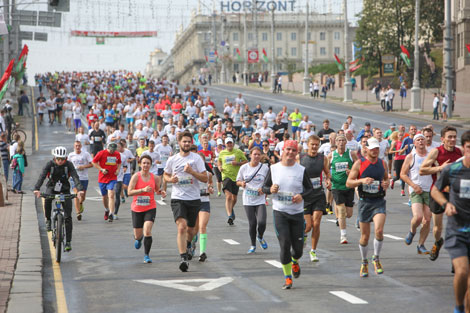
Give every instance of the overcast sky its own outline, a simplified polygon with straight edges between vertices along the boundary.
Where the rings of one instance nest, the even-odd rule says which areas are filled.
[[[159,47],[166,52],[170,52],[174,41],[175,33],[182,25],[188,26],[192,10],[197,9],[199,0],[71,0],[71,11],[62,15],[62,28],[21,26],[23,31],[48,32],[48,42],[32,41],[24,41],[30,48],[27,65],[28,69],[28,74],[31,78],[36,73],[60,70],[77,70],[124,69],[143,72],[148,61],[150,52]],[[151,38],[111,38],[105,39],[105,45],[96,45],[96,38],[86,38],[74,37],[70,35],[71,30],[110,31],[157,31],[159,36]],[[329,10],[329,4],[333,13],[340,13],[342,0],[309,0],[310,6],[314,10],[322,12]],[[361,9],[362,0],[348,0],[348,15],[350,19]],[[26,4],[19,5],[18,9],[31,10],[47,10],[46,4]],[[207,13],[212,6],[212,0],[202,0],[202,10]],[[297,10],[304,8],[306,0],[297,0],[295,6]],[[36,1],[44,3],[46,0],[17,0],[18,4]],[[220,10],[220,0],[216,0],[215,5],[216,11]],[[230,0],[221,0],[225,2]]]

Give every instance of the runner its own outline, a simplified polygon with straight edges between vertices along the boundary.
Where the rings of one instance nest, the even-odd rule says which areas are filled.
[[[247,253],[252,255],[256,250],[256,241],[257,239],[263,249],[267,249],[268,246],[263,236],[266,228],[266,199],[262,189],[269,167],[265,164],[260,163],[262,152],[258,147],[253,147],[250,152],[250,162],[241,166],[237,176],[237,186],[244,188],[243,193],[243,204],[247,216],[249,227],[249,234],[251,242],[251,245]]]
[[[445,126],[441,131],[441,139],[443,144],[437,148],[432,149],[423,163],[419,172],[420,175],[433,175],[433,181],[436,182],[436,175],[442,171],[446,166],[454,162],[462,156],[462,151],[456,146],[457,134],[457,128],[450,126]],[[444,208],[431,198],[430,203],[430,209],[432,213],[434,226],[433,231],[435,242],[431,250],[430,256],[430,260],[434,261],[438,258],[440,250],[444,242],[443,238],[441,236],[443,225],[442,221],[445,208]],[[449,193],[441,189],[438,191],[442,192],[449,200]]]
[[[201,204],[200,197],[200,190],[198,181],[204,183],[208,182],[208,178],[204,164],[200,156],[194,153],[190,152],[192,141],[192,136],[190,132],[186,131],[179,134],[178,141],[180,148],[180,152],[169,158],[164,171],[164,179],[168,182],[172,183],[171,206],[178,232],[177,237],[177,244],[181,259],[179,268],[182,272],[186,272],[189,268],[187,247],[188,243],[190,244],[193,237],[196,233],[194,232],[197,218]]]
[[[409,190],[411,201],[411,207],[413,216],[411,222],[411,227],[405,239],[405,244],[410,245],[416,233],[417,228],[421,224],[420,238],[418,242],[417,251],[418,254],[431,254],[425,247],[424,244],[429,233],[431,220],[431,212],[429,206],[430,192],[432,184],[432,175],[419,175],[420,168],[427,155],[425,135],[418,134],[413,137],[415,149],[406,157],[402,167],[400,177],[405,183],[409,185]]]
[[[315,262],[319,261],[316,250],[320,235],[320,227],[322,215],[327,214],[326,209],[326,202],[325,193],[323,189],[322,177],[326,177],[326,188],[330,188],[331,180],[328,158],[318,152],[320,144],[320,137],[313,135],[308,138],[307,144],[308,148],[307,155],[300,158],[300,164],[305,167],[308,176],[312,184],[313,190],[311,197],[304,200],[304,217],[305,221],[304,244],[305,244],[308,237],[308,233],[312,230],[311,239],[310,261]],[[325,172],[325,176],[321,175]]]
[[[103,130],[99,129],[100,123],[98,122],[97,121],[94,125],[93,132],[92,130],[89,134],[90,141],[92,142],[92,156],[94,156],[99,152],[103,150],[104,145],[106,142],[106,135]]]
[[[83,196],[80,198],[75,198],[74,200],[76,211],[77,216],[77,220],[81,221],[83,210],[84,210],[83,203],[85,201],[88,184],[88,168],[93,167],[92,163],[92,158],[90,154],[82,149],[82,145],[80,141],[75,141],[74,146],[74,151],[69,154],[68,159],[74,166],[76,170],[79,177],[80,182],[82,186]],[[78,190],[73,182],[73,179],[70,179],[70,184],[74,192],[74,193],[78,193]]]
[[[291,289],[293,285],[292,278],[292,274],[297,279],[301,273],[300,267],[298,262],[303,253],[303,244],[304,222],[303,212],[304,206],[303,198],[307,195],[312,192],[313,187],[306,171],[304,167],[296,163],[296,159],[298,151],[298,143],[294,140],[287,140],[284,145],[283,149],[284,151],[281,162],[271,166],[267,174],[262,191],[266,194],[273,194],[273,215],[275,231],[280,245],[280,258],[285,278],[285,283],[282,288],[285,289]]]
[[[144,155],[148,155],[151,157],[152,161],[152,165],[150,169],[150,172],[153,174],[158,176],[159,170],[158,172],[158,167],[160,163],[161,165],[161,158],[159,153],[155,151],[155,142],[153,141],[149,141],[148,146],[149,149],[145,151],[141,154],[141,158]]]
[[[103,203],[105,211],[104,218],[105,221],[112,222],[115,208],[115,196],[114,189],[119,171],[121,166],[121,162],[120,153],[116,151],[117,147],[116,143],[111,142],[108,145],[107,149],[99,152],[93,157],[92,163],[95,168],[99,170],[99,174],[98,181],[102,196]]]
[[[470,311],[470,294],[468,293],[470,280],[469,266],[470,246],[470,140],[470,132],[466,131],[461,138],[461,143],[464,150],[464,155],[463,159],[455,162],[444,167],[439,177],[432,188],[431,195],[438,206],[445,208],[445,212],[447,216],[445,247],[449,254],[455,271],[454,280],[454,290],[456,302],[454,313],[462,313]],[[452,138],[456,132],[447,129],[443,137],[445,146],[449,147],[449,143],[454,141]],[[451,151],[447,150],[439,152],[438,159],[442,159],[442,154],[447,153],[450,158]],[[441,190],[445,190],[449,187],[449,192],[447,197]],[[429,154],[428,159],[430,160],[432,156]],[[453,153],[456,152],[454,147]],[[466,299],[466,307],[464,305]]]
[[[166,166],[167,161],[173,154],[173,150],[169,144],[169,140],[168,135],[165,134],[161,136],[161,138],[162,142],[155,147],[155,151],[160,154],[160,159],[161,163],[158,163],[158,170],[157,174],[161,177],[163,175],[165,166]],[[166,192],[162,195],[162,200],[163,200],[166,193],[167,188],[167,184],[166,180],[162,179],[162,184],[161,189]]]
[[[225,140],[226,149],[220,152],[218,158],[218,169],[221,170],[223,183],[223,191],[226,197],[225,204],[226,212],[228,216],[228,220],[227,222],[231,227],[234,223],[235,217],[234,207],[237,201],[237,197],[239,189],[236,183],[236,179],[241,165],[247,163],[247,159],[245,155],[241,150],[234,148],[234,142],[231,137],[227,137]]]
[[[213,167],[214,171],[217,181],[217,196],[219,197],[221,196],[222,188],[222,177],[221,168],[218,167],[218,159],[220,154],[225,148],[223,140],[223,139],[218,138],[216,142],[217,145],[214,151],[215,155],[215,157],[213,163]]]
[[[385,194],[389,184],[388,169],[385,161],[379,158],[380,144],[376,138],[369,138],[367,142],[367,155],[356,161],[355,162],[349,174],[345,186],[354,190],[357,186],[360,198],[358,205],[358,212],[360,224],[361,237],[359,243],[359,248],[362,258],[362,262],[360,272],[361,277],[368,277],[368,260],[367,256],[370,233],[370,223],[374,221],[374,229],[375,233],[374,244],[374,254],[372,258],[376,274],[383,274],[383,269],[379,257],[383,243],[383,232],[386,216],[386,205]]]
[[[150,156],[145,155],[141,157],[139,165],[141,170],[133,175],[130,182],[128,191],[129,196],[133,196],[133,200],[131,206],[135,241],[134,245],[136,249],[140,249],[143,239],[144,247],[144,263],[153,263],[149,255],[153,241],[152,234],[152,229],[156,215],[156,202],[154,198],[154,194],[160,194],[159,186],[160,184],[160,178],[149,171],[153,162]]]

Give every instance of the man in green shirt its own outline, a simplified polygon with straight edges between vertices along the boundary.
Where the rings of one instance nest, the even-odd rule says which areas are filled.
[[[292,122],[292,126],[293,140],[297,139],[296,138],[296,134],[299,129],[299,125],[302,120],[302,114],[300,113],[298,108],[295,108],[295,111],[289,115],[288,120]]]
[[[223,190],[226,196],[225,206],[228,217],[228,224],[232,226],[235,219],[235,214],[233,209],[237,201],[237,197],[239,188],[236,184],[236,180],[240,166],[248,162],[244,153],[239,149],[234,148],[234,143],[232,137],[227,137],[225,140],[226,149],[221,151],[218,158],[218,168],[222,170]]]

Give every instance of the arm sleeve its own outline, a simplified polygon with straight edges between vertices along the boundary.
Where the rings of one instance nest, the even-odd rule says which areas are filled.
[[[50,171],[51,167],[51,163],[50,162],[46,164],[46,165],[43,169],[35,185],[34,190],[40,190],[41,187],[47,175]]]
[[[271,193],[270,189],[273,184],[272,181],[271,173],[271,169],[270,168],[266,176],[262,189],[263,193],[267,194],[271,194]]]

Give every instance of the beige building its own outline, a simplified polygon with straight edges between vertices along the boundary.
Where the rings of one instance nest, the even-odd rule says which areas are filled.
[[[259,57],[259,62],[254,64],[248,64],[247,72],[254,74],[266,71],[270,72],[273,59],[271,26],[272,22],[271,14],[259,12],[256,16],[242,13],[206,15],[197,14],[193,16],[187,28],[177,33],[174,46],[171,51],[174,65],[174,78],[186,83],[202,74],[207,77],[210,72],[214,80],[219,80],[223,64],[225,68],[225,81],[231,81],[234,73],[242,74],[244,70],[246,51],[254,49],[258,45]],[[305,13],[275,13],[274,22],[274,60],[276,72],[284,72],[302,69],[305,52]],[[308,30],[309,56],[309,64],[317,64],[334,62],[335,52],[341,59],[344,55],[344,22],[341,14],[324,14],[310,13]],[[267,52],[268,63],[263,60],[263,48]],[[354,29],[350,28],[350,41],[354,39]],[[217,49],[218,60],[211,54]],[[244,32],[244,23],[246,17],[246,36]],[[239,60],[237,48],[240,52],[241,61]],[[213,35],[215,29],[215,41]]]
[[[158,48],[156,49],[150,53],[150,60],[147,64],[146,69],[146,76],[149,77],[154,78],[158,78],[160,77],[165,60],[168,58],[168,54],[161,50],[161,49]]]
[[[470,54],[466,47],[466,44],[470,44],[470,0],[452,0],[452,23],[453,27],[454,49],[453,63],[455,68],[455,75],[456,91],[468,92],[468,87],[470,84]]]

